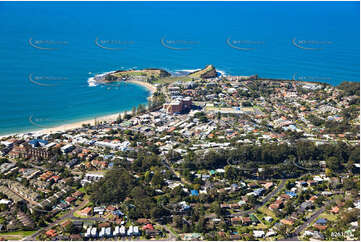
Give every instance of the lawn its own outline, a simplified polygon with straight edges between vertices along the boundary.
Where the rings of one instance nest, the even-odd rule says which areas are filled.
[[[16,231],[14,232],[10,232],[0,233],[0,236],[13,235],[14,235],[25,236],[23,237],[31,235],[37,231]]]
[[[79,214],[79,211],[75,211],[73,214],[74,217],[81,218],[89,218],[87,216],[83,216]]]
[[[29,236],[36,232],[37,231],[14,231],[16,232],[12,232],[0,233],[0,237],[4,238],[6,240],[20,240],[27,236]]]
[[[275,220],[277,219],[277,217],[274,212],[267,208],[268,207],[263,206],[263,207],[258,208],[258,211],[271,217]]]
[[[333,214],[327,212],[323,212],[319,217],[320,218],[324,218],[330,221],[335,221],[337,220],[337,216]]]
[[[153,83],[157,83],[161,84],[172,83],[176,81],[183,81],[185,82],[192,81],[192,78],[185,76],[181,76],[177,77],[173,76],[171,77],[166,77],[158,79],[155,81],[153,81]]]

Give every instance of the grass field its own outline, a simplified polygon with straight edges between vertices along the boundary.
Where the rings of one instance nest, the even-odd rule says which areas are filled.
[[[20,240],[25,237],[28,236],[29,236],[36,232],[37,231],[14,231],[16,232],[12,232],[0,233],[0,237],[5,239],[6,240]]]
[[[179,81],[185,82],[192,81],[192,78],[186,76],[174,77],[176,76],[172,76],[170,77],[166,77],[160,78],[155,81],[153,81],[153,83],[164,84],[169,84],[174,82]]]
[[[330,221],[335,221],[337,220],[337,216],[333,214],[327,212],[323,212],[319,217],[320,218],[324,218]]]
[[[74,217],[81,218],[89,218],[87,216],[83,216],[79,214],[79,211],[75,211],[73,214]]]

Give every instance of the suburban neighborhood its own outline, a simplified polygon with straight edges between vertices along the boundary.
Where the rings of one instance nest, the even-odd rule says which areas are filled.
[[[147,105],[141,105],[121,114],[113,122],[95,121],[79,128],[50,133],[33,132],[0,137],[0,239],[6,240],[269,240],[360,240],[360,102],[359,83],[345,83],[335,86],[323,83],[261,78],[257,76],[233,76],[221,75],[210,65],[204,69],[184,76],[151,76],[147,74],[117,73],[116,81],[137,80],[151,85],[156,89]]]

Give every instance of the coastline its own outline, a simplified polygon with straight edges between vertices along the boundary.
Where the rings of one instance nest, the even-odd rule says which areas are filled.
[[[153,85],[149,83],[137,80],[128,80],[125,82],[133,83],[144,87],[150,91],[151,93],[151,95],[147,98],[151,98],[153,95],[157,90],[157,88]]]
[[[123,116],[125,112],[128,112],[132,110],[130,109],[108,115],[101,116],[90,119],[74,122],[68,124],[58,125],[53,127],[45,128],[37,130],[31,130],[18,133],[15,133],[0,135],[0,139],[1,138],[17,135],[22,135],[27,133],[44,134],[48,134],[55,133],[61,131],[61,132],[77,128],[81,128],[83,124],[89,124],[94,125],[95,119],[98,121],[105,122],[103,121],[110,122],[115,121],[119,115]],[[131,80],[126,82],[135,84],[144,87],[148,90],[149,90],[150,94],[147,99],[151,99],[154,93],[156,92],[157,88],[153,85],[152,84],[136,80]]]

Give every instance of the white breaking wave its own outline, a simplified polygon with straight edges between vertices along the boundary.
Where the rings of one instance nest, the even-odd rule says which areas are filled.
[[[108,74],[114,73],[116,71],[111,71],[109,72],[108,72],[97,74],[93,77],[88,78],[87,82],[89,87],[93,87],[98,85],[100,80],[102,80],[103,77]]]

